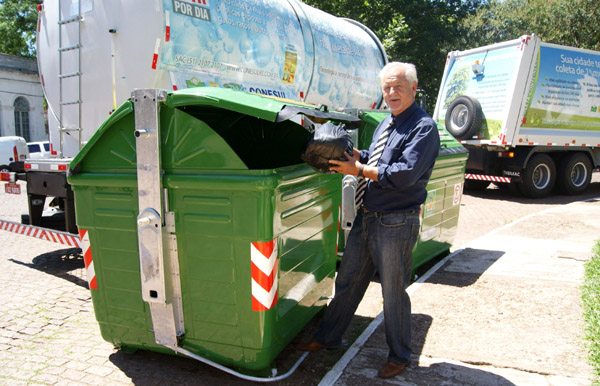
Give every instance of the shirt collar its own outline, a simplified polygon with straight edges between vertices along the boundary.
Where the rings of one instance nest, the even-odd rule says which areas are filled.
[[[403,122],[415,112],[418,107],[418,106],[415,101],[414,103],[405,110],[396,116],[390,115],[395,122],[395,125],[397,125],[401,122]]]

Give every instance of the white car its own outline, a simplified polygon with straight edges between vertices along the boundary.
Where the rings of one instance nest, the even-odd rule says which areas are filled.
[[[39,142],[31,142],[27,143],[28,148],[29,152],[29,159],[41,159],[50,158],[51,153],[50,149],[50,145],[49,141],[43,141]]]
[[[9,165],[13,162],[23,161],[29,157],[28,151],[27,144],[24,138],[16,136],[5,136],[0,138],[0,171],[10,171]]]

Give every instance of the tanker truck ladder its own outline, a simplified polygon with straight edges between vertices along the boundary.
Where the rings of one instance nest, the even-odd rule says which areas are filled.
[[[81,1],[78,2],[76,14],[67,18],[63,18],[63,6],[64,0],[59,0],[58,3],[59,10],[58,33],[59,42],[58,47],[59,73],[58,77],[59,83],[59,136],[60,140],[59,157],[63,157],[63,135],[73,131],[77,131],[78,137],[79,149],[81,149],[82,143],[82,103],[81,96],[82,92],[81,77],[81,24],[82,20],[81,13]],[[77,105],[77,128],[68,128],[64,126],[64,107],[73,105]],[[69,25],[72,25],[77,22],[76,27],[77,32],[73,44],[67,46],[63,46],[63,29],[70,28]],[[73,83],[69,78],[77,78],[77,85],[74,97],[73,99],[66,99],[65,92],[65,88],[73,90],[73,87],[68,88],[62,83],[65,81]],[[76,66],[75,71],[63,73],[63,61],[67,58],[71,58],[76,56]],[[67,9],[70,9],[71,1],[67,1]]]

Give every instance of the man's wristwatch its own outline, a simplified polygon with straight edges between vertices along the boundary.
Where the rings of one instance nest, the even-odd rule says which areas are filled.
[[[364,178],[363,169],[364,171],[364,164],[360,164],[358,172],[357,177],[362,178],[360,177]]]

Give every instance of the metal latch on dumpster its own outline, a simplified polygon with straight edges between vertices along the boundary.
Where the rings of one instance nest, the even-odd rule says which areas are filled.
[[[184,331],[179,270],[174,237],[174,220],[166,210],[166,200],[161,185],[161,167],[159,121],[159,103],[166,100],[166,91],[154,89],[138,89],[131,94],[134,103],[139,215],[137,219],[138,242],[141,280],[142,299],[150,305],[154,333],[156,342],[167,347],[177,347],[177,337],[182,335]]]

